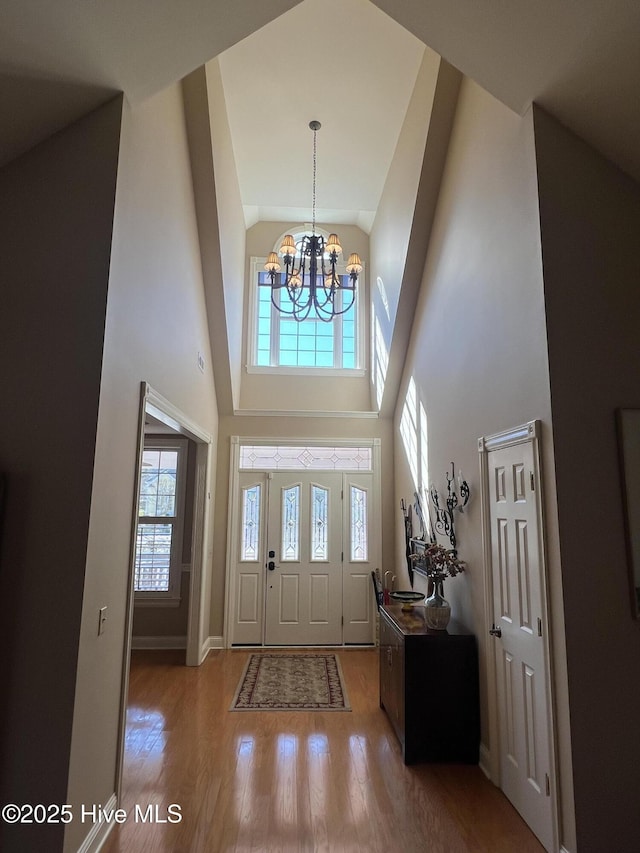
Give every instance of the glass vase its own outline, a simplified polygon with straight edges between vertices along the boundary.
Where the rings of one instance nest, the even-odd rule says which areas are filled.
[[[451,614],[451,609],[450,605],[443,595],[443,589],[444,577],[432,577],[433,588],[432,593],[425,601],[425,620],[427,627],[433,630],[446,630]]]

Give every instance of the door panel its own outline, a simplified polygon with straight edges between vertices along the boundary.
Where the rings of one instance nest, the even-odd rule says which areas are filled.
[[[254,573],[249,574],[241,573],[239,576],[238,619],[239,623],[250,623],[257,624],[259,620],[260,582],[260,577]]]
[[[352,644],[371,643],[373,638],[374,612],[375,604],[372,592],[371,573],[377,566],[373,524],[376,517],[376,509],[372,474],[344,474],[344,522],[345,536],[343,582],[344,632],[344,642]]]
[[[267,548],[275,551],[276,568],[267,576],[265,645],[303,645],[342,644],[342,474],[337,472],[278,472],[270,475]]]
[[[266,475],[253,472],[239,474],[239,492],[240,496],[239,517],[237,536],[237,559],[233,589],[232,619],[233,617],[232,638],[234,644],[245,644],[258,645],[262,643],[263,627],[264,553],[264,532],[266,512]]]
[[[541,630],[543,609],[542,546],[538,524],[537,494],[535,490],[533,446],[528,442],[492,451],[488,454],[492,563],[494,599],[494,621],[502,634],[495,641],[499,723],[501,788],[549,851],[552,844],[552,803],[547,788],[547,775],[551,772],[549,699],[547,691],[546,660]]]

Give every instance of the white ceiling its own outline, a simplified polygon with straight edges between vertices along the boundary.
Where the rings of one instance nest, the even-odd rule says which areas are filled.
[[[308,121],[316,119],[323,124],[317,135],[317,220],[321,222],[358,225],[368,233],[371,227],[426,46],[367,0],[307,0],[221,55],[220,64],[233,146],[247,228],[258,221],[306,222],[311,220],[313,135]]]
[[[245,83],[235,85],[229,76],[236,48],[222,58],[244,201],[250,215],[285,216],[287,208],[309,209],[311,133],[306,126],[313,117],[324,123],[318,137],[318,205],[335,209],[327,219],[350,218],[363,211],[361,223],[369,223],[406,101],[407,91],[420,48],[414,35],[517,112],[524,112],[534,99],[640,181],[640,1],[631,0],[431,0],[305,0],[299,9],[296,0],[108,0],[2,0],[0,7],[0,163],[6,162],[121,89],[135,104],[238,43],[238,57],[248,48],[256,76],[248,83],[249,68],[240,68]],[[283,57],[294,97],[283,96],[275,70]],[[261,95],[265,105],[241,106],[246,92],[234,92],[234,86]],[[413,36],[386,22],[380,8],[404,26]],[[332,90],[326,82],[336,69],[340,83]],[[285,130],[286,142],[276,140],[279,126]],[[266,27],[255,39],[247,37],[260,27]],[[292,186],[300,189],[300,197],[290,194]],[[294,6],[290,16],[278,18]]]

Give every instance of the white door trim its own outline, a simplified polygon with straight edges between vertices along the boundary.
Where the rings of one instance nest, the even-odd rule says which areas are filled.
[[[533,420],[519,426],[477,439],[480,458],[481,495],[484,571],[484,597],[486,624],[484,628],[487,633],[494,621],[494,610],[488,461],[489,452],[524,443],[531,443],[533,452],[537,519],[540,539],[541,589],[544,658],[545,664],[545,687],[548,699],[548,718],[547,723],[550,747],[550,789],[552,820],[553,850],[559,851],[559,788],[557,776],[556,744],[550,625],[550,612],[543,505],[543,493],[540,439],[541,435],[541,421]],[[490,646],[486,656],[487,690],[490,748],[483,748],[488,773],[490,778],[497,786],[501,785],[500,772],[499,733],[495,647]]]
[[[373,532],[372,547],[375,548],[376,564],[380,562],[382,551],[381,490],[381,438],[359,438],[354,439],[303,437],[305,438],[259,437],[231,435],[230,440],[230,457],[225,584],[224,627],[224,648],[231,648],[233,644],[233,622],[231,611],[235,597],[235,565],[237,560],[238,540],[240,519],[237,511],[239,494],[240,454],[240,445],[281,445],[286,446],[299,445],[355,447],[372,447],[372,479],[374,494],[374,515],[372,527]],[[262,645],[264,643],[264,613],[263,615]],[[372,643],[375,636],[375,626],[372,626]]]

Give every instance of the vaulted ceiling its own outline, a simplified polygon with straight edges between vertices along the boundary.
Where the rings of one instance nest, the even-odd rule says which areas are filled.
[[[304,0],[184,0],[112,0],[108,3],[72,0],[4,0],[0,7],[0,163],[7,161],[107,99],[112,94],[122,90],[135,105],[226,50],[221,60],[245,213],[249,224],[258,217],[287,218],[291,209],[309,207],[311,142],[307,122],[314,117],[324,122],[318,140],[319,175],[332,178],[318,206],[332,210],[334,221],[357,221],[367,230],[408,98],[423,42],[520,114],[534,100],[640,181],[640,4],[632,0],[513,0],[508,4],[492,0]],[[343,167],[359,178],[344,191]],[[288,183],[300,187],[300,197],[285,192]],[[365,145],[369,154],[365,165],[358,155]],[[296,147],[289,152],[286,139],[296,139]],[[263,168],[254,168],[258,149]]]
[[[369,233],[426,46],[367,0],[307,0],[222,54],[220,61],[227,111],[247,228],[257,221],[303,222],[310,219],[312,192],[312,159],[313,137],[308,125],[311,119],[321,120],[322,127],[317,136],[318,169],[317,192],[317,219],[321,222],[358,225]]]

